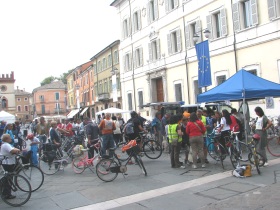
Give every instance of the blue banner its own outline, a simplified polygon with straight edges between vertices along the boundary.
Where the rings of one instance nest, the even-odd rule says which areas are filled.
[[[199,88],[204,87],[206,87],[212,85],[211,74],[210,57],[208,40],[195,44],[197,56],[198,62],[198,84]]]

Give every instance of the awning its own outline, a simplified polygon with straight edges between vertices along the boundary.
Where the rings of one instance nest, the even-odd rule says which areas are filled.
[[[72,110],[67,116],[67,118],[73,118],[79,111],[79,109],[74,109],[76,110]]]
[[[81,113],[79,114],[82,115],[86,112],[89,107],[85,107]]]

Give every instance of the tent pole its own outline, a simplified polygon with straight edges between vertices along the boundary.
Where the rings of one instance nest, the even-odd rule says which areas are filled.
[[[246,111],[245,108],[246,103],[245,102],[245,96],[243,99],[242,105],[243,113],[244,123],[245,135],[246,145],[248,143],[248,139],[247,126],[247,121],[245,111]]]

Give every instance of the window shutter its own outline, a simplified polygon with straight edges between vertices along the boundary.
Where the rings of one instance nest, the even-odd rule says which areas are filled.
[[[147,7],[147,12],[146,10],[148,24],[152,23],[151,22],[150,17],[150,10],[151,12],[150,4],[152,3],[148,2]]]
[[[169,0],[165,0],[165,9],[166,15],[169,11]]]
[[[137,22],[136,24],[135,12],[132,17],[132,33],[133,33],[137,30],[136,26]]]
[[[207,22],[207,28],[210,32],[210,35],[208,39],[211,40],[213,38],[213,34],[212,19],[212,15],[208,15],[206,18]]]
[[[177,8],[179,5],[179,0],[174,0],[174,8]]]
[[[251,0],[251,5],[252,15],[252,19],[253,25],[257,25],[258,23],[258,11],[257,4],[257,0]]]
[[[123,64],[124,72],[128,71],[127,70],[126,67],[127,69],[126,64],[126,55],[124,55],[123,58]]]
[[[276,11],[275,4],[275,0],[269,0],[267,1],[268,7],[268,11],[269,19],[271,20],[275,18],[276,18]]]
[[[239,9],[239,4],[238,2],[232,5],[233,18],[234,30],[235,31],[239,31],[240,29],[240,24]]]
[[[185,36],[186,48],[190,47],[190,43],[189,30],[189,25],[186,25],[185,28]]]
[[[138,24],[139,30],[142,28],[141,23],[141,13],[140,9],[137,13],[138,19]]]
[[[122,25],[122,38],[125,39],[125,22],[123,20]]]
[[[131,30],[131,18],[129,16],[128,21],[128,36],[131,36],[132,31]]]
[[[227,34],[227,22],[226,9],[224,8],[220,10],[221,18],[221,26],[222,36],[226,36]]]
[[[160,51],[160,39],[158,39],[156,40],[157,54],[157,59],[160,59],[161,56]]]
[[[152,61],[153,57],[152,59],[152,47],[151,43],[148,43],[149,55],[149,61]]]
[[[132,57],[132,53],[129,53],[129,70],[132,70],[133,61]]]
[[[135,50],[133,55],[133,59],[134,67],[137,67],[137,61],[136,63],[137,59],[137,50]]]
[[[199,20],[197,20],[195,26],[195,34],[196,32],[199,36],[198,43],[202,41],[202,37],[201,26],[201,21]]]
[[[158,12],[159,14],[158,7],[158,0],[154,0],[154,8],[155,20],[157,20],[159,16],[159,15]]]
[[[175,84],[175,93],[176,101],[182,101],[182,93],[181,84],[179,83],[180,84]]]
[[[179,28],[176,32],[177,40],[177,46],[178,52],[181,52],[182,51],[181,36],[180,30]]]
[[[140,48],[139,50],[140,62],[140,66],[143,66],[143,48]]]
[[[171,34],[167,34],[167,38],[168,50],[168,54],[171,55],[172,53],[171,39]]]

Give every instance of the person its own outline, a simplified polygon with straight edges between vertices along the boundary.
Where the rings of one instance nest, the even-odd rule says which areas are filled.
[[[185,162],[184,160],[185,164],[186,164],[190,165],[191,163],[188,158],[189,156],[190,149],[188,148],[190,148],[189,137],[187,133],[186,132],[186,127],[189,121],[190,115],[190,113],[186,113],[186,115],[184,112],[184,115],[182,119],[181,128],[183,134],[182,137],[182,146],[184,143],[185,153]]]
[[[20,153],[20,150],[16,148],[15,148],[11,145],[12,141],[12,140],[9,134],[4,134],[3,133],[2,138],[3,143],[0,150],[0,155],[4,157],[5,157],[2,161],[2,166],[5,171],[9,172],[13,172],[15,165],[16,161],[15,159],[15,155]],[[2,194],[2,197],[4,197],[7,199],[13,199],[17,197],[13,195],[11,193],[11,186],[8,184],[4,183]]]
[[[13,147],[14,145],[14,135],[12,131],[13,129],[13,124],[12,123],[8,123],[4,129],[4,134],[9,134],[11,138],[11,142],[10,143]]]
[[[73,137],[74,133],[73,132],[73,126],[71,122],[71,120],[72,119],[69,118],[65,119],[65,124],[66,122],[65,130],[68,132],[64,135],[68,137]]]
[[[105,156],[106,154],[106,150],[110,148],[114,148],[115,147],[113,135],[113,132],[116,128],[115,124],[111,119],[111,115],[110,113],[106,113],[105,115],[105,119],[102,120],[99,125],[99,128],[102,134],[102,146],[101,150],[102,152],[102,156]],[[113,157],[113,151],[109,151],[109,157]]]
[[[57,122],[55,121],[51,121],[50,127],[51,126],[50,130],[49,134],[50,132],[50,140],[52,143],[53,144],[54,144],[56,149],[60,151],[59,152],[61,156],[62,157],[63,157],[63,153],[61,149],[61,139],[58,133],[57,128]]]
[[[180,151],[181,147],[182,137],[183,134],[181,130],[181,126],[178,123],[180,119],[175,115],[174,115],[170,117],[169,123],[167,127],[167,134],[169,142],[169,144],[171,148],[170,158],[171,160],[171,167],[174,168],[185,168],[185,166],[180,163],[179,158]]]
[[[99,140],[99,130],[98,125],[94,122],[91,121],[89,117],[84,117],[83,119],[83,123],[85,131],[86,136],[88,140],[87,145],[88,149],[89,147],[88,158],[90,158],[94,157],[94,149],[93,145],[97,143]]]
[[[141,123],[138,117],[138,114],[134,111],[133,110],[130,114],[131,118],[126,122],[128,123],[132,122],[134,130],[134,132],[130,134],[126,134],[127,138],[128,141],[136,139],[138,139],[139,144],[140,148],[142,148],[142,143],[143,142],[139,141],[141,139],[139,133],[143,131],[144,131],[144,129],[141,125]]]
[[[202,122],[205,127],[205,128],[209,128],[209,124],[208,126],[206,118],[208,115],[208,114],[206,110],[197,109],[196,113],[199,120],[202,121]],[[208,159],[207,158],[208,151],[207,148],[208,143],[207,145],[206,133],[203,134],[204,143],[203,152],[204,150],[205,163],[209,163]],[[202,160],[198,159],[198,163],[199,162]]]
[[[166,126],[168,121],[169,121],[171,115],[169,114],[171,113],[166,113],[161,120],[162,127],[161,132],[162,130],[161,134],[163,139],[163,150],[166,152],[170,151],[169,150],[168,146],[167,135],[165,131],[165,126]]]
[[[39,122],[36,126],[35,129],[39,139],[41,143],[46,143],[47,137],[49,133],[48,131],[48,127],[45,121],[45,118],[44,117],[40,117]]]
[[[192,150],[193,163],[192,168],[196,169],[197,167],[197,155],[200,159],[202,164],[201,167],[204,168],[206,167],[205,163],[204,150],[203,152],[204,145],[204,141],[203,136],[206,130],[206,129],[202,121],[198,119],[197,115],[198,114],[194,112],[192,113],[191,113],[189,121],[186,127],[186,132],[189,136],[190,145]]]
[[[239,126],[239,132],[238,136],[239,140],[245,139],[244,138],[244,118],[243,114],[242,114],[238,112],[237,111],[234,107],[231,111],[231,115],[235,117],[237,120],[237,122]]]
[[[2,120],[0,126],[0,139],[2,135],[3,135],[5,126],[6,126],[6,121]],[[1,139],[0,141],[1,143]]]
[[[220,142],[224,148],[225,149],[226,149],[225,142],[225,140],[228,136],[229,138],[230,132],[230,125],[232,124],[232,120],[231,120],[229,112],[225,109],[223,110],[222,111],[222,117],[220,123],[220,127],[218,128],[218,132],[221,133]],[[222,151],[223,154],[227,153],[225,152],[227,151]]]
[[[30,147],[30,151],[32,151],[31,156],[32,164],[36,166],[38,166],[38,155],[37,157],[38,149],[38,145],[40,144],[40,140],[38,138],[34,137],[34,134],[32,133],[30,134],[28,134],[26,138],[26,139],[31,141]]]
[[[116,145],[118,145],[119,142],[122,142],[122,135],[119,122],[116,117],[117,116],[112,116],[112,119],[115,124],[116,128],[113,132],[113,134],[114,140]]]
[[[257,116],[256,123],[256,131],[255,129],[256,134],[259,134],[261,138],[257,145],[257,150],[264,158],[264,162],[265,160],[264,166],[269,166],[268,161],[265,148],[266,148],[267,144],[267,131],[272,125],[272,124],[271,120],[268,119],[261,107],[256,107],[255,110],[254,110]]]
[[[35,136],[36,132],[36,127],[38,123],[38,119],[35,119],[31,124],[31,131]]]
[[[19,121],[16,120],[13,125],[13,129],[12,130],[14,137],[14,139],[17,139],[17,141],[15,145],[17,147],[21,150],[22,148],[22,139],[20,138],[21,136],[20,125]]]
[[[138,117],[138,118],[140,122],[142,127],[144,127],[144,123],[148,120],[146,119],[143,117],[142,117],[140,112],[137,113]]]
[[[102,120],[101,117],[100,113],[98,116],[97,114],[97,117],[96,122],[98,126]]]
[[[153,120],[152,121],[152,131],[155,135],[155,139],[160,143],[161,146],[162,144],[162,128],[161,117],[161,113],[159,112],[157,112]]]

